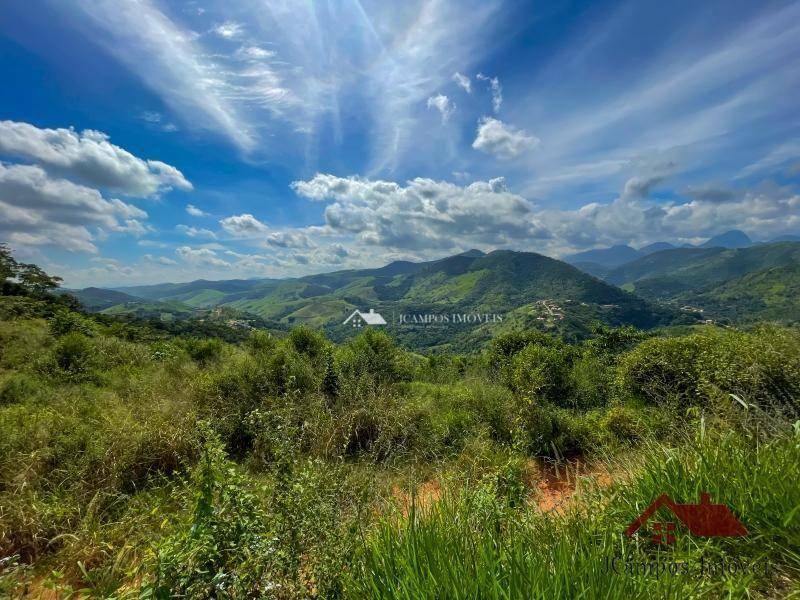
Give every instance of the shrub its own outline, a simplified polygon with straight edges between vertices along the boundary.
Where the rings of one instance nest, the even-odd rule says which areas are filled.
[[[95,333],[93,323],[81,314],[65,309],[59,309],[52,317],[49,321],[50,329],[53,335],[60,336],[74,331],[91,337]]]
[[[206,427],[206,440],[203,453],[192,477],[196,491],[191,520],[182,524],[176,532],[159,544],[151,566],[152,580],[144,585],[143,595],[160,599],[166,599],[178,596],[192,598],[242,598],[263,597],[276,587],[268,578],[268,568],[276,550],[268,531],[269,518],[257,498],[247,487],[236,467],[227,461],[221,444]]]
[[[227,363],[219,370],[204,378],[198,390],[198,403],[203,414],[211,421],[230,452],[238,455],[250,448],[253,440],[244,421],[252,411],[281,396],[302,392],[314,392],[319,387],[319,377],[307,359],[287,344],[281,342],[272,354],[240,357]]]
[[[53,356],[56,366],[67,375],[74,378],[88,377],[92,368],[97,363],[95,351],[90,339],[78,332],[71,332],[62,336],[55,346],[53,352]]]
[[[565,406],[573,404],[572,393],[572,383],[570,377],[571,348],[563,344],[553,345],[528,344],[512,358],[509,371],[511,387],[517,392],[531,398],[536,398],[552,402],[558,405]]]
[[[572,384],[572,391],[576,407],[586,409],[607,405],[615,395],[613,363],[606,357],[586,347],[574,361],[571,367],[569,377]]]
[[[206,366],[213,362],[218,361],[224,348],[223,342],[216,338],[190,338],[183,341],[182,345],[192,359],[202,366]]]
[[[536,344],[544,346],[555,344],[555,339],[535,330],[511,332],[494,337],[490,342],[487,357],[490,371],[494,377],[507,380],[505,369],[510,362],[514,355],[530,344]]]
[[[252,330],[244,345],[252,352],[266,352],[272,349],[276,345],[276,340],[269,332],[261,330]]]
[[[7,378],[0,386],[0,406],[10,404],[22,403],[38,394],[42,386],[35,378],[25,374],[20,373],[16,373]]]
[[[387,383],[410,379],[410,365],[404,362],[403,357],[391,338],[385,333],[368,328],[356,337],[337,349],[336,356],[336,363],[341,376],[351,381],[365,378],[376,383]]]
[[[622,390],[633,397],[649,403],[661,404],[671,402],[683,407],[714,402],[730,403],[730,394],[735,394],[746,403],[787,409],[796,413],[800,396],[800,341],[796,332],[774,328],[764,328],[750,332],[712,330],[679,338],[655,338],[646,341],[621,358],[617,378]]]
[[[303,325],[292,329],[287,339],[289,344],[299,353],[304,355],[314,361],[324,356],[328,344],[323,333],[319,331],[314,330],[307,326]]]

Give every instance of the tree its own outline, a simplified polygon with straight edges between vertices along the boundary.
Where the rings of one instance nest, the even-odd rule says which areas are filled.
[[[55,276],[50,276],[42,269],[38,265],[22,263],[18,265],[16,276],[20,283],[27,292],[33,295],[43,295],[58,287],[63,278]]]
[[[11,254],[11,250],[7,244],[3,243],[0,246],[0,285],[8,279],[15,277],[18,268],[18,264]]]

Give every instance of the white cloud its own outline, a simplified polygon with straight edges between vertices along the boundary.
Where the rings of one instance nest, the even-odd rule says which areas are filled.
[[[243,46],[238,49],[236,53],[237,56],[243,59],[257,61],[272,58],[276,56],[276,52],[272,50],[268,50],[256,45],[251,45],[249,46]]]
[[[493,33],[489,24],[501,4],[494,0],[483,0],[476,2],[438,0],[423,3],[415,10],[410,12],[407,20],[401,19],[401,26],[394,25],[391,44],[386,44],[379,38],[371,51],[377,58],[370,63],[367,88],[374,102],[370,107],[375,126],[372,135],[375,146],[369,174],[395,170],[400,161],[410,152],[427,154],[428,150],[420,147],[419,141],[421,122],[417,117],[417,108],[452,80],[453,64],[466,65],[475,58],[484,40]]]
[[[147,218],[147,212],[117,199],[105,199],[97,190],[73,183],[65,179],[51,178],[41,167],[25,165],[5,165],[0,162],[0,234],[11,242],[23,245],[55,245],[74,251],[96,252],[95,239],[111,232],[142,234],[147,230],[139,221]]]
[[[223,229],[228,233],[236,237],[247,238],[257,237],[265,234],[269,231],[268,227],[257,219],[251,214],[241,214],[224,218],[219,221]]]
[[[498,245],[518,244],[522,240],[536,239],[547,235],[533,217],[530,202],[508,190],[502,178],[473,183],[464,187],[445,182],[419,178],[410,181],[404,186],[393,182],[355,178],[342,178],[327,174],[317,174],[312,180],[293,182],[292,187],[298,194],[317,201],[333,201],[325,210],[326,225],[337,235],[356,235],[360,243],[400,249],[445,249],[465,245],[491,244]]]
[[[453,81],[467,93],[471,93],[471,81],[469,77],[458,72],[455,72],[452,77]]]
[[[534,136],[529,135],[524,131],[505,124],[499,120],[489,117],[484,117],[479,123],[477,136],[472,145],[476,149],[503,159],[511,159],[525,151],[533,148],[539,144],[540,140]]]
[[[194,265],[218,267],[230,267],[230,263],[218,257],[214,250],[207,248],[194,248],[187,246],[182,246],[176,249],[176,253],[180,258],[186,262]]]
[[[0,154],[23,158],[35,161],[54,171],[80,180],[95,187],[114,190],[133,196],[145,197],[165,192],[173,188],[191,191],[192,185],[177,168],[160,161],[140,159],[122,148],[111,143],[107,134],[92,130],[85,130],[79,133],[72,129],[43,129],[27,123],[10,121],[0,121]]]
[[[169,266],[178,264],[176,263],[178,262],[174,260],[164,256],[158,256],[160,257],[155,257],[153,260],[158,263],[163,265],[167,265]],[[146,255],[146,257],[148,256],[150,255]]]
[[[140,118],[151,126],[165,132],[173,132],[178,131],[178,127],[173,123],[169,122],[165,122],[162,114],[156,111],[144,111],[140,116]]]
[[[228,21],[218,25],[214,28],[214,32],[219,36],[226,39],[233,39],[239,37],[243,31],[243,26],[239,23]]]
[[[194,217],[206,217],[210,215],[192,204],[187,204],[185,209],[188,214]]]
[[[313,246],[313,244],[308,236],[304,231],[297,229],[287,229],[289,230],[276,231],[268,234],[266,238],[267,245],[282,248],[308,248]]]
[[[446,95],[441,94],[427,98],[427,105],[428,109],[434,108],[439,111],[443,123],[446,123],[455,110],[455,105]]]
[[[197,228],[192,226],[188,226],[183,224],[176,225],[176,230],[181,232],[189,237],[196,238],[203,238],[216,239],[216,235],[213,231],[203,228]]]
[[[476,79],[488,82],[492,97],[492,105],[495,113],[499,112],[503,101],[502,88],[498,77],[489,77],[479,72]]]
[[[151,0],[126,1],[110,0],[78,0],[76,5],[95,25],[90,34],[95,42],[102,45],[163,98],[168,105],[188,123],[194,126],[219,131],[241,149],[249,151],[255,147],[256,139],[248,122],[236,107],[231,95],[232,82],[228,69],[221,67],[214,61],[213,55],[200,46],[194,33],[182,27],[159,10]]]

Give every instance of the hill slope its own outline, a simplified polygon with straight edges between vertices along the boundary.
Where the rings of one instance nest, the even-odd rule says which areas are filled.
[[[671,322],[675,315],[670,311],[658,308],[635,296],[595,278],[566,263],[534,253],[499,251],[485,254],[476,250],[438,260],[419,263],[400,261],[375,269],[348,270],[283,280],[196,281],[184,284],[167,284],[120,289],[129,294],[141,294],[151,301],[174,302],[197,308],[228,307],[287,325],[303,323],[325,328],[335,340],[351,333],[341,322],[354,310],[372,308],[382,313],[393,331],[402,341],[414,346],[461,345],[489,337],[501,329],[532,326],[559,331],[569,336],[579,336],[587,331],[590,323],[598,321],[614,325],[631,324],[645,328]],[[450,324],[446,327],[400,325],[400,314],[498,314],[500,319],[490,323]]]
[[[716,248],[683,248],[659,252],[637,260],[616,269],[607,274],[606,280],[648,299],[665,301],[675,304],[689,305],[706,310],[711,318],[728,318],[736,321],[777,320],[788,322],[800,321],[800,309],[794,299],[796,291],[795,283],[800,265],[800,242],[783,242],[735,249]]]

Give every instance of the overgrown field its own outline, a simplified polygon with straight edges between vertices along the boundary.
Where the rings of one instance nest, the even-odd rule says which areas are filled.
[[[630,329],[598,328],[593,338],[574,346],[529,330],[503,335],[470,355],[423,356],[406,351],[376,329],[334,346],[316,331],[298,327],[281,340],[257,330],[237,345],[209,337],[177,336],[143,326],[92,318],[51,297],[0,296],[0,597],[195,598],[596,598],[787,597],[800,594],[800,331],[764,326],[743,331],[711,327],[655,336]],[[627,538],[622,532],[662,492],[682,503],[696,503],[702,491],[729,508],[748,529],[746,538],[702,538],[678,527],[675,545],[653,544],[650,529]]]

